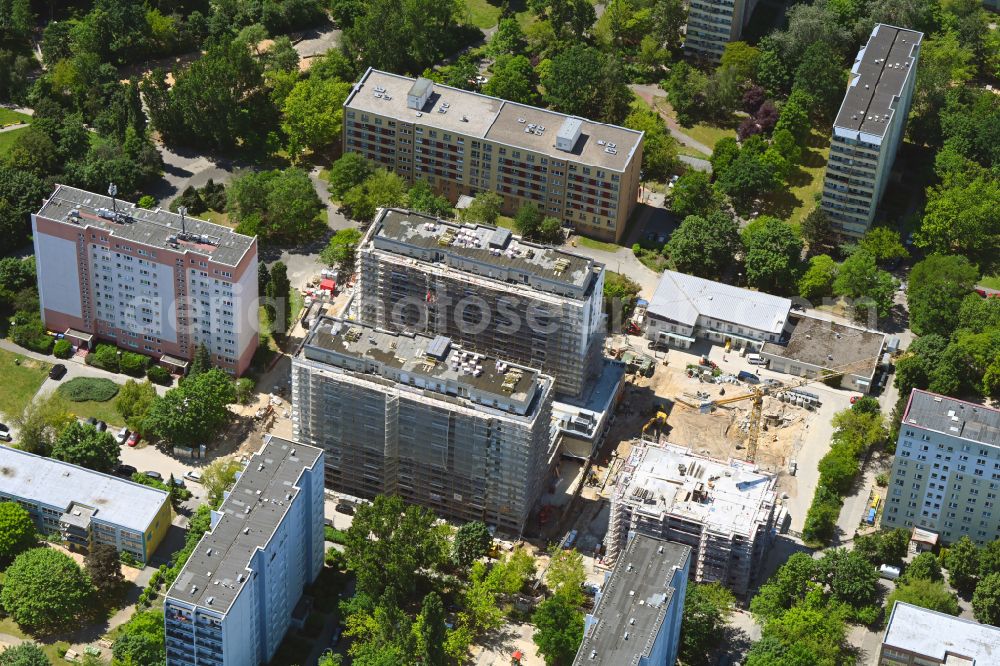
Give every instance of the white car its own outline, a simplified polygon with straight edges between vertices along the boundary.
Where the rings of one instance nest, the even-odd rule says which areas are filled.
[[[201,475],[199,471],[195,470],[188,470],[183,475],[184,478],[197,483],[201,483]]]

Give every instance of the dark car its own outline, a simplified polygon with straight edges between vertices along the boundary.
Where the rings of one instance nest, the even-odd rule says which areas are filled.
[[[349,515],[353,515],[355,512],[353,505],[344,503],[340,503],[335,506],[335,511],[345,514]]]
[[[146,471],[142,473],[149,478],[159,481],[162,481],[163,479],[162,475],[156,471]]]
[[[107,430],[107,423],[102,420],[98,420],[95,427],[99,432],[103,432]]]
[[[67,367],[63,364],[55,364],[50,370],[49,377],[54,380],[58,380],[62,378],[67,372]]]
[[[98,420],[94,417],[90,417],[85,420],[85,425],[93,426],[93,427],[97,428]]]
[[[115,471],[116,475],[124,477],[129,478],[138,471],[134,466],[124,464],[120,464]]]

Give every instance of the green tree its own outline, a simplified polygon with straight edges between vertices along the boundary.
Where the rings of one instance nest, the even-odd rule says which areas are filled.
[[[0,666],[50,666],[51,662],[46,655],[44,651],[37,643],[31,642],[25,642],[18,645],[9,646],[0,651]]]
[[[992,573],[981,579],[976,586],[972,599],[972,607],[976,619],[983,624],[996,625],[1000,622],[1000,573]]]
[[[843,549],[833,549],[825,552],[819,563],[819,568],[822,572],[824,581],[829,585],[831,596],[837,602],[855,607],[857,609],[874,604],[878,595],[878,569],[860,553]]]
[[[18,448],[37,455],[49,456],[60,432],[70,423],[76,420],[69,410],[67,401],[56,392],[41,398],[37,398],[27,405],[23,413],[13,418],[13,423],[18,433]]]
[[[492,75],[483,87],[483,93],[523,104],[536,104],[538,96],[537,90],[538,82],[538,77],[528,58],[523,55],[500,55],[491,69]],[[516,25],[516,19],[507,19]]]
[[[175,72],[175,84],[170,88],[163,88],[162,71],[147,75],[143,87],[152,123],[168,143],[231,150],[239,145],[262,147],[268,132],[277,126],[277,112],[264,84],[262,65],[242,42],[220,40],[211,45],[204,56],[193,61],[188,67]]]
[[[137,432],[142,432],[143,426],[150,408],[156,400],[156,389],[150,381],[139,382],[131,378],[118,391],[118,395],[115,396],[115,410],[129,428]]]
[[[696,69],[681,61],[674,64],[664,87],[667,92],[669,100],[676,113],[678,121],[685,126],[691,126],[704,111],[706,100],[706,92],[708,85],[708,80],[706,76]]]
[[[214,461],[204,468],[201,473],[201,483],[207,492],[207,498],[210,505],[217,506],[221,504],[225,492],[231,489],[235,483],[237,474],[242,471],[243,467],[237,458],[221,458]]]
[[[195,353],[190,365],[186,378],[190,379],[202,374],[212,368],[211,354],[206,345],[202,343],[196,347]]]
[[[604,302],[605,312],[608,317],[609,324],[612,330],[620,330],[622,324],[631,314],[636,299],[640,291],[640,285],[627,276],[613,271],[606,271],[604,286]]]
[[[324,207],[308,174],[300,169],[292,168],[281,171],[246,172],[240,175],[229,185],[227,195],[227,209],[232,219],[239,223],[237,229],[250,235],[255,234],[271,241],[299,242],[315,236],[321,227],[317,220]]]
[[[337,199],[341,199],[351,189],[362,184],[373,171],[372,166],[364,157],[356,153],[347,152],[331,166],[328,177],[331,195]]]
[[[98,592],[105,597],[117,591],[125,580],[121,570],[121,561],[117,550],[113,545],[105,544],[95,544],[89,548],[88,552],[84,559],[84,569]]]
[[[731,264],[734,256],[740,248],[740,240],[738,227],[734,219],[728,214],[722,211],[716,211],[705,217],[693,215],[687,216],[673,233],[664,249],[676,266],[679,271],[711,279],[719,279]]]
[[[951,187],[933,187],[928,190],[926,204],[920,229],[915,238],[916,245],[940,254],[961,255],[980,268],[985,274],[992,274],[1000,270],[1000,218],[995,214],[1000,207],[1000,182],[990,177],[979,177],[966,184],[955,184]]]
[[[854,307],[856,313],[864,313],[869,307],[874,307],[880,317],[884,317],[888,315],[892,307],[897,284],[894,278],[885,271],[878,268],[874,256],[863,250],[854,253],[844,261],[840,267],[833,286],[837,294],[855,299]]]
[[[338,230],[331,238],[326,248],[322,251],[320,256],[323,261],[329,265],[339,265],[346,273],[350,274],[354,272],[355,256],[356,250],[361,237],[360,231],[354,228]]]
[[[792,134],[799,145],[803,145],[810,133],[812,127],[809,116],[810,100],[809,96],[802,90],[796,90],[781,107],[778,120],[775,125],[775,132],[785,130]]]
[[[757,72],[760,55],[760,50],[743,41],[726,43],[720,62],[720,69],[731,70],[737,82],[744,88],[754,80]]]
[[[914,266],[910,273],[907,294],[910,326],[919,336],[934,333],[949,335],[953,330],[963,298],[970,294],[979,278],[979,272],[966,258],[958,256],[931,255]]]
[[[717,175],[724,172],[729,168],[739,155],[740,151],[739,145],[735,137],[730,137],[726,136],[719,139],[716,143],[713,150],[711,158],[712,172]]]
[[[672,189],[671,210],[682,219],[692,215],[706,217],[721,207],[722,203],[719,196],[712,187],[710,176],[704,172],[695,170],[689,170],[680,176]]]
[[[962,591],[971,591],[975,584],[975,578],[979,569],[979,551],[975,543],[968,536],[964,536],[949,547],[944,560],[944,565],[949,574],[949,579],[953,586]]]
[[[469,206],[459,213],[463,221],[478,222],[490,225],[495,225],[499,217],[503,203],[502,197],[498,194],[492,191],[486,190],[476,194]]]
[[[521,27],[520,22],[514,17],[506,17],[500,19],[493,37],[488,42],[487,49],[491,56],[498,60],[502,55],[510,55],[515,56],[524,54],[527,44],[524,32]]]
[[[164,622],[163,610],[146,610],[137,612],[122,628],[112,647],[112,652],[115,664],[140,664],[154,666],[165,666],[166,660]]]
[[[803,238],[809,246],[810,251],[817,248],[832,247],[834,239],[831,220],[828,215],[822,209],[817,206],[804,218],[801,224],[801,232]]]
[[[424,1],[404,4],[396,0],[377,0],[369,3],[361,3],[360,10],[350,25],[346,25],[343,36],[345,52],[355,55],[360,71],[369,66],[388,71],[418,72],[440,60],[443,55],[457,50],[456,36],[462,34],[455,22],[460,14],[458,4],[452,1]],[[397,36],[389,43],[378,36],[390,34]]]
[[[472,521],[462,525],[455,534],[453,545],[453,558],[459,566],[468,567],[475,561],[483,557],[487,554],[492,543],[492,537],[486,525],[481,521]]]
[[[519,234],[528,239],[536,239],[540,236],[541,225],[544,218],[543,212],[534,204],[529,202],[522,205],[518,210],[514,220],[514,225]]]
[[[53,446],[51,454],[53,458],[100,472],[110,473],[120,464],[119,446],[111,433],[99,431],[93,426],[74,421],[60,433]]]
[[[271,279],[266,294],[271,299],[275,308],[282,307],[275,312],[280,312],[281,318],[274,321],[279,330],[283,332],[291,323],[291,301],[290,297],[291,287],[287,274],[287,268],[283,262],[279,261],[273,264],[271,268]]]
[[[345,539],[345,553],[349,567],[356,573],[358,591],[374,599],[386,599],[399,604],[414,597],[419,577],[438,566],[444,559],[447,548],[442,532],[433,526],[436,519],[432,511],[413,505],[405,505],[399,497],[377,496],[372,504],[359,505]]]
[[[751,209],[755,201],[764,197],[779,185],[780,175],[774,164],[762,155],[753,155],[744,149],[728,168],[717,178],[716,187],[729,196],[735,209],[742,214],[747,214]]]
[[[652,10],[652,18],[653,22],[652,35],[658,42],[670,51],[678,51],[682,40],[682,29],[686,25],[687,17],[687,10],[682,0],[656,0]]]
[[[898,528],[893,530],[881,531],[856,537],[854,550],[865,557],[873,565],[887,564],[895,566],[902,566],[903,560],[907,553],[910,537],[910,531],[903,528]]]
[[[626,85],[626,80],[621,70],[621,64],[615,57],[603,54],[591,47],[578,44],[569,48],[552,58],[550,67],[542,74],[541,83],[545,90],[544,99],[553,108],[563,113],[597,119],[606,122],[621,123],[627,114],[633,97]]]
[[[916,556],[906,567],[900,579],[907,582],[920,579],[936,582],[942,580],[942,571],[937,558],[932,552],[923,552]]]
[[[832,295],[834,282],[837,277],[838,265],[829,255],[822,254],[810,257],[809,266],[798,282],[799,295],[803,298],[816,303],[821,299]]]
[[[441,218],[451,218],[454,214],[451,202],[443,196],[435,194],[426,180],[418,178],[406,194],[407,206],[410,210],[424,213]]]
[[[901,242],[899,232],[890,228],[881,226],[869,229],[858,243],[858,249],[871,255],[879,263],[908,258],[909,254]]]
[[[187,446],[196,446],[209,441],[219,432],[229,419],[230,413],[226,407],[236,399],[232,379],[222,370],[212,369],[193,377],[189,377],[181,386],[167,391],[165,395],[154,403],[147,414],[145,425],[148,431],[172,443]]]
[[[814,42],[807,47],[803,56],[796,69],[793,88],[804,91],[813,102],[811,113],[813,117],[822,120],[831,120],[839,107],[847,81],[847,74],[838,53],[829,44],[822,42]]]
[[[551,555],[550,563],[545,575],[545,584],[555,595],[564,597],[575,607],[581,606],[584,601],[582,587],[586,577],[581,553],[574,549],[556,549]]]
[[[770,293],[781,293],[796,283],[795,278],[801,262],[802,242],[788,224],[774,218],[762,216],[746,227],[741,234],[745,251],[746,277],[749,285]]]
[[[322,79],[310,76],[296,84],[284,101],[283,111],[282,129],[288,137],[288,152],[292,159],[297,161],[306,148],[315,153],[328,149],[339,140],[343,122],[343,110],[342,105],[352,87],[351,83],[328,79]]]
[[[677,142],[669,133],[663,120],[658,113],[646,107],[636,104],[624,121],[624,126],[630,129],[644,132],[643,144],[642,167],[646,179],[664,182],[678,168]]]
[[[84,612],[94,593],[93,585],[73,559],[59,551],[43,547],[25,551],[18,556],[7,570],[3,588],[0,592],[0,602],[9,615],[24,629],[46,633],[71,628]]]
[[[564,596],[558,594],[540,603],[532,616],[532,624],[536,627],[533,639],[547,666],[566,666],[572,662],[583,640],[584,618],[577,606]]]
[[[855,659],[845,650],[846,626],[845,620],[848,614],[845,609],[835,604],[824,604],[814,597],[818,591],[803,603],[795,606],[783,614],[768,621],[764,626],[761,640],[753,645],[746,659],[747,666],[796,666],[815,665],[844,666],[854,663]]]
[[[886,599],[887,617],[891,614],[891,610],[897,601],[908,603],[932,610],[957,616],[960,610],[956,598],[941,581],[933,581],[921,578],[917,578],[900,583]]]
[[[15,502],[0,502],[0,563],[6,564],[19,554],[35,545],[37,536],[35,526],[28,511]]]
[[[718,582],[711,583],[689,583],[684,603],[679,656],[683,663],[692,666],[702,666],[709,664],[709,657],[727,620],[736,601],[732,593]]]
[[[444,608],[440,598],[436,593],[430,592],[424,598],[421,609],[413,625],[413,629],[418,654],[422,663],[431,666],[442,666],[446,664],[444,649],[447,628],[445,624]]]

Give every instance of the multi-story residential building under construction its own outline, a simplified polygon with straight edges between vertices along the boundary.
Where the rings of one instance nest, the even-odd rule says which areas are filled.
[[[668,444],[661,446],[639,441],[625,462],[612,499],[609,531],[606,541],[608,557],[615,560],[625,545],[631,531],[687,545],[693,549],[692,578],[699,582],[721,582],[741,597],[747,594],[770,546],[776,521],[775,500],[775,477],[760,473],[754,464],[732,459],[727,463],[692,453],[689,449]]]
[[[599,357],[604,335],[603,294],[604,266],[586,257],[512,236],[508,229],[453,223],[402,210],[386,209],[379,214],[358,248],[359,280],[356,305],[360,321],[387,329],[447,336],[472,351],[535,368],[555,378],[556,388],[561,394],[580,395],[589,377],[599,372]]]
[[[411,181],[424,180],[437,192],[456,202],[459,196],[493,190],[503,198],[503,212],[513,214],[525,203],[533,203],[543,212],[589,236],[613,242],[621,240],[639,194],[643,133],[442,85],[425,78],[412,78],[370,69],[364,73],[344,102],[343,152],[355,152]]]
[[[301,350],[292,360],[293,415],[298,439],[325,450],[327,488],[368,499],[380,494],[397,494],[407,501],[432,508],[438,515],[459,520],[481,520],[506,533],[519,535],[555,464],[557,449],[551,417],[552,379],[534,370],[464,349],[446,337],[392,332],[350,321],[323,316],[311,327]]]
[[[833,126],[830,154],[822,192],[821,207],[831,219],[834,231],[840,236],[855,240],[863,235],[872,223],[878,206],[887,186],[895,158],[902,141],[913,94],[922,33],[878,23],[874,28],[867,43],[856,56],[846,94]]]

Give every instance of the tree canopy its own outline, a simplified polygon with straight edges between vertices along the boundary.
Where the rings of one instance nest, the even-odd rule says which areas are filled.
[[[711,213],[707,216],[691,215],[687,216],[673,233],[665,248],[665,253],[669,255],[679,271],[711,279],[719,279],[732,265],[736,254],[742,248],[737,223],[731,216],[720,210]]]
[[[37,538],[35,526],[27,510],[15,502],[0,502],[0,564],[9,562],[16,556],[34,545]]]
[[[18,556],[7,570],[3,588],[0,592],[0,602],[13,619],[26,630],[47,633],[73,627],[80,616],[86,612],[88,603],[95,591],[89,579],[72,558],[54,549],[42,547],[25,551]]]
[[[107,473],[114,471],[120,461],[119,446],[111,432],[97,430],[94,426],[74,420],[59,434],[52,448],[51,456],[56,459],[97,471]]]
[[[788,224],[775,218],[763,216],[757,219],[743,230],[742,237],[745,252],[746,278],[749,285],[770,293],[783,293],[796,283],[795,279],[801,263],[802,241]]]

